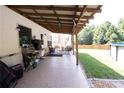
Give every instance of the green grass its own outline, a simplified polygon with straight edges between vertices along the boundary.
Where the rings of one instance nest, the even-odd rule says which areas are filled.
[[[123,76],[116,72],[112,69],[106,65],[102,63],[98,60],[91,56],[85,53],[80,53],[79,56],[80,62],[82,63],[85,70],[86,74],[88,78],[95,78],[110,79],[124,79],[124,76]]]

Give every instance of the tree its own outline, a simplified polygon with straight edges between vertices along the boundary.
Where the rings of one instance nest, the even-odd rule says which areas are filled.
[[[118,23],[118,30],[120,34],[121,40],[124,41],[124,19],[121,18]]]
[[[100,25],[96,27],[94,25],[90,26],[86,26],[86,28],[79,33],[78,38],[79,44],[93,44],[91,43],[96,44],[108,44],[114,42],[120,42],[124,41],[124,19],[121,18],[119,21],[118,26],[118,28],[108,21],[107,21]]]
[[[124,19],[121,18],[118,23],[119,29],[123,30],[121,31],[124,32]]]
[[[107,44],[108,43],[115,42],[119,42],[121,40],[120,35],[119,31],[118,33],[118,28],[111,24],[108,29],[105,35],[106,37]]]
[[[109,22],[107,21],[105,22],[99,26],[95,29],[94,34],[93,43],[96,44],[104,44],[113,42],[117,42],[121,40],[120,37],[120,35],[118,31],[117,27],[116,27]]]
[[[105,36],[106,30],[101,26],[99,26],[95,28],[94,32],[93,43],[96,44],[102,44],[106,43]]]
[[[93,42],[93,31],[95,27],[94,25],[90,26],[86,26],[78,35],[78,40],[79,44],[91,45]]]

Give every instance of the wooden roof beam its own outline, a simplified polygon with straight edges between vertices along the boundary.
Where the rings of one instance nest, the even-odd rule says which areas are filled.
[[[75,21],[71,19],[60,19],[58,20],[62,21],[75,22],[75,23],[79,20],[75,20]],[[94,19],[94,17],[92,16],[85,16],[81,17],[81,19]],[[30,17],[31,19],[36,20],[43,20],[44,18],[40,18]],[[50,20],[56,21],[58,19],[56,18],[46,18],[45,19]]]
[[[77,14],[78,5],[76,5],[75,8],[73,20],[73,24],[72,31],[73,33],[74,27],[76,25],[77,21],[76,22],[75,18]]]
[[[92,16],[84,16],[80,18],[80,20],[83,19],[94,19],[94,17]]]
[[[86,19],[86,21],[80,20],[79,25],[81,21],[81,24],[83,21],[86,25],[86,23],[89,23],[89,19],[94,19],[94,15],[96,12],[95,11],[90,15],[92,16],[86,16],[82,17],[82,19]],[[103,6],[101,5],[100,5],[96,8],[99,9]]]
[[[94,14],[98,11],[94,11],[91,15],[92,16],[85,16],[85,19],[86,19],[88,20],[83,22],[85,23],[81,24],[82,22],[84,21],[80,20],[79,23],[77,23],[78,28],[80,24],[80,28],[81,27],[83,27],[79,29],[82,29],[85,25],[86,27],[86,23],[89,23],[89,19],[94,19]],[[100,5],[96,8],[99,9],[103,6],[101,5]],[[81,19],[83,19],[84,19],[82,16]],[[81,22],[81,23],[80,23],[80,22]]]
[[[38,13],[40,14],[32,13],[22,12],[23,15],[28,15],[37,16],[41,15],[39,16],[48,16],[57,17],[56,14],[52,14],[44,13]],[[62,14],[58,14],[59,17],[70,17],[68,18],[72,17],[73,19],[74,15],[70,15]],[[80,16],[76,15],[76,18]]]
[[[50,25],[40,23],[42,24],[39,25],[43,26],[53,32],[58,33],[68,33],[69,31],[69,35],[71,33],[70,29],[73,27],[71,26],[62,25],[62,30],[63,31],[59,32],[57,30],[56,24],[52,24],[52,26]],[[67,30],[68,30],[68,31],[67,32]]]
[[[82,10],[82,8],[79,8],[75,9],[75,7],[62,7],[61,5],[61,7],[53,5],[55,6],[51,9],[50,9],[48,5],[47,6],[43,5],[6,5],[10,8],[15,9],[19,8],[17,9],[34,9],[45,10],[52,10],[53,9],[59,11],[75,11],[76,9],[77,12],[81,12]],[[97,10],[94,8],[88,8],[84,11],[91,12],[93,12]],[[97,12],[101,12],[101,9],[100,9],[98,10],[97,11]]]
[[[22,12],[23,15],[38,16],[45,16],[49,17],[47,16],[52,17],[58,17],[54,14],[43,13],[35,14],[37,13],[32,13]],[[58,14],[59,17],[66,17],[71,18],[69,17],[73,18],[74,16],[75,15],[70,15],[62,14]],[[81,17],[81,19],[87,19],[92,17],[89,16],[85,16]],[[79,18],[81,16],[77,15],[76,14],[75,18]]]
[[[42,22],[48,23],[46,24],[51,26],[49,27],[53,27],[52,26],[48,21],[46,18],[44,18],[40,15],[43,20],[46,20]],[[34,8],[33,10],[34,12],[39,15],[39,14]],[[39,24],[40,26],[41,24],[37,21],[35,19],[35,22]],[[47,26],[46,29],[49,29]]]
[[[71,19],[58,19],[61,21],[73,22],[73,20]],[[45,19],[53,21],[57,21],[57,17],[56,19],[54,18],[45,18]],[[30,17],[31,19],[36,20],[45,20],[42,18],[36,18]]]
[[[61,24],[58,14],[56,12],[56,10],[55,10],[53,5],[51,5],[51,8],[56,16],[58,21],[59,32],[61,32]]]
[[[20,14],[24,16],[22,12],[23,11],[17,10],[19,9],[14,9],[14,11],[19,13]],[[25,17],[34,22],[36,22],[30,18],[30,16],[26,15]]]
[[[46,24],[47,23],[53,23],[58,24],[58,22],[50,22],[46,21],[48,22],[42,21],[36,21],[34,22]],[[73,23],[62,23],[61,21],[61,24],[73,25]]]
[[[89,23],[89,20],[83,21],[84,20],[80,20],[80,23]]]
[[[73,25],[73,22],[69,21],[61,21],[61,23],[72,23]],[[56,21],[51,20],[47,20],[47,22],[54,22],[58,23],[57,19]],[[38,21],[41,22],[39,21],[43,22],[45,20],[36,20],[34,21]]]
[[[33,10],[36,14],[40,15],[40,17],[44,20],[46,20],[44,21],[48,24],[50,23],[48,23],[46,18],[42,18],[44,17],[42,16],[34,9]],[[36,19],[35,22],[37,23]],[[39,24],[39,23],[38,22],[38,24]]]
[[[33,10],[36,14],[40,16],[40,18],[41,18],[45,20],[47,19],[45,19],[34,9]]]
[[[91,18],[89,19],[92,19],[93,18],[94,20],[94,14],[98,12],[96,11],[95,11],[91,14]],[[101,9],[102,5],[99,5],[97,8],[97,10]],[[101,14],[101,11],[100,12]]]
[[[77,11],[79,6],[77,5],[76,4],[75,8],[73,20],[74,24],[76,24],[75,18],[77,14]]]
[[[84,5],[84,7],[83,7],[79,17],[77,23],[73,32],[74,35],[75,32],[76,27],[77,29],[77,25],[79,22],[87,6],[88,5]]]

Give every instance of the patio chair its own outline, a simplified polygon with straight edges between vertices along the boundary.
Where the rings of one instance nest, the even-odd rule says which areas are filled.
[[[17,79],[13,72],[13,69],[8,67],[6,64],[1,61],[0,62],[0,88],[10,88],[15,87],[15,86],[17,83]]]

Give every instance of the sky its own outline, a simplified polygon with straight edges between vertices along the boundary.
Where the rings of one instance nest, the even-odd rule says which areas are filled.
[[[113,25],[117,26],[118,22],[120,18],[124,18],[124,12],[123,8],[124,10],[124,5],[121,4],[123,3],[117,4],[113,3],[115,4],[104,4],[102,7],[102,12],[100,13],[95,14],[94,19],[92,19],[89,21],[89,25],[94,24],[97,26],[97,25],[101,24],[106,21],[110,21]]]

